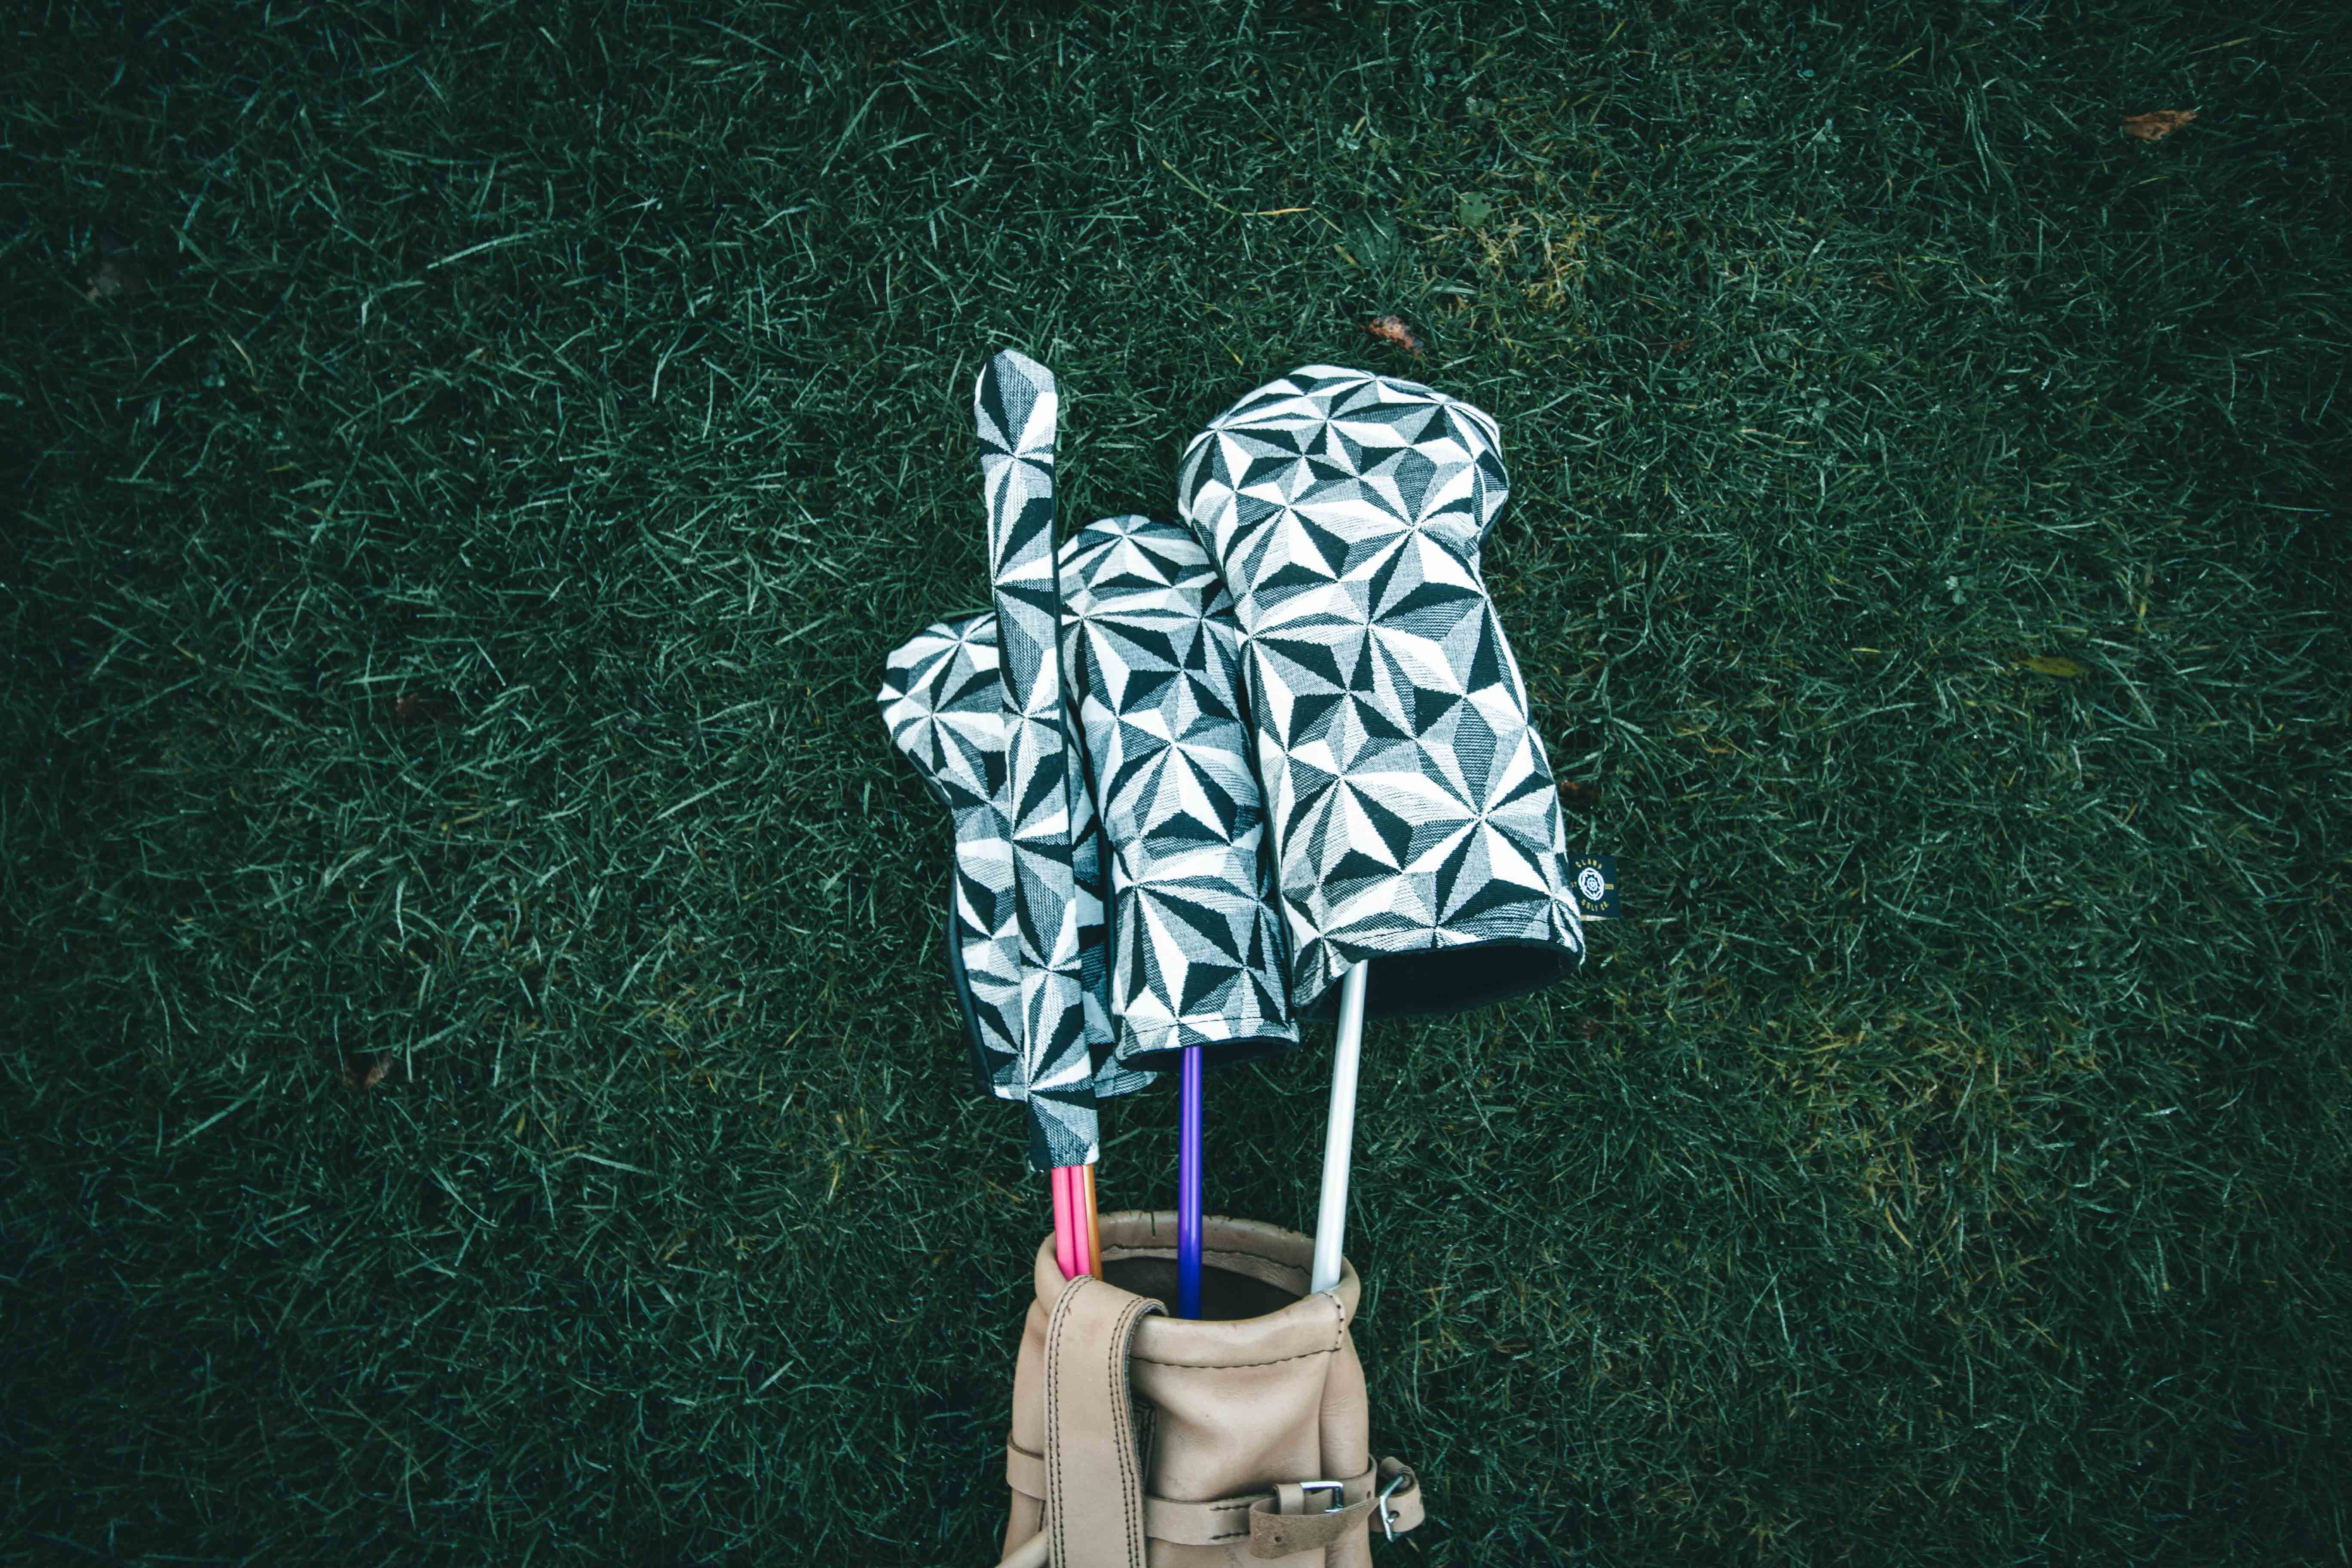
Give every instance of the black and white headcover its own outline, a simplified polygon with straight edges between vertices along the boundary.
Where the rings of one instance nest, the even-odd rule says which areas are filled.
[[[1061,564],[1068,668],[1082,719],[1089,772],[1108,858],[1113,954],[1111,985],[1120,1063],[1145,1069],[1173,1070],[1182,1047],[1201,1047],[1207,1066],[1223,1067],[1288,1048],[1298,1037],[1286,998],[1285,949],[1264,842],[1265,817],[1238,689],[1240,639],[1230,600],[1202,547],[1182,526],[1127,514],[1093,522],[1068,542]]]
[[[980,1091],[1002,1099],[1027,1101],[1032,1079],[1023,1062],[1022,946],[1014,900],[1012,837],[1003,801],[1006,733],[994,614],[983,614],[929,626],[888,656],[877,700],[892,741],[950,812],[954,834],[946,940],[947,962]],[[1131,1091],[1152,1080],[1112,1060],[1114,1035],[1110,1014],[1100,836],[1090,795],[1082,790],[1075,799],[1072,829],[1072,883],[1087,1057],[1082,1075],[1087,1091],[1097,1100]],[[1080,1164],[1085,1159],[1056,1160],[1093,1144],[1091,1130],[1083,1146],[1075,1138],[1032,1140],[1032,1160]],[[1047,1125],[1067,1130],[1070,1118],[1055,1114],[1048,1107]]]
[[[1546,752],[1530,721],[1528,691],[1479,573],[1480,545],[1508,496],[1496,426],[1484,411],[1417,383],[1319,364],[1302,368],[1243,397],[1189,445],[1180,472],[1179,506],[1231,590],[1244,642],[1246,689],[1291,955],[1289,998],[1300,1016],[1328,1016],[1348,966],[1369,959],[1368,1014],[1447,1013],[1535,988],[1559,977],[1581,957],[1584,937],[1568,871],[1566,826]]]
[[[956,827],[949,961],[981,1080],[991,1093],[1029,1104],[1032,1161],[1039,1169],[1093,1162],[1099,1148],[1094,1101],[1141,1087],[1191,1045],[1218,1066],[1283,1049],[1297,1040],[1286,994],[1286,950],[1263,843],[1265,820],[1237,687],[1239,629],[1207,554],[1185,528],[1133,515],[1104,519],[1077,532],[1053,561],[1055,386],[1045,368],[1010,352],[992,359],[977,389],[996,611],[929,626],[889,656],[878,700],[891,738],[950,808]]]

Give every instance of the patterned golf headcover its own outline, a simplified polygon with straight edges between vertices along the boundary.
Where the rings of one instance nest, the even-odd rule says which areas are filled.
[[[1231,589],[1244,645],[1245,681],[1291,952],[1290,1001],[1301,1016],[1327,1016],[1337,1006],[1336,983],[1353,962],[1370,959],[1368,1014],[1446,1013],[1531,989],[1561,976],[1580,958],[1584,941],[1567,868],[1565,821],[1523,680],[1479,574],[1479,545],[1508,495],[1496,427],[1486,413],[1423,385],[1349,369],[1310,365],[1247,395],[1190,443],[1180,471],[1179,505]]]
[[[1285,1049],[1298,1038],[1286,1000],[1284,946],[1263,839],[1264,814],[1237,689],[1240,640],[1230,601],[1200,544],[1181,526],[1130,514],[1095,521],[1070,540],[1062,560],[1066,651],[1109,860],[1113,940],[1112,1005],[1118,1026],[1118,1060],[1131,1067],[1172,1070],[1182,1047],[1202,1047],[1207,1065],[1223,1066]]]
[[[1087,1048],[1080,935],[1072,854],[1073,800],[1083,792],[1076,752],[1066,744],[1059,640],[1061,608],[1055,551],[1055,443],[1058,412],[1057,387],[1046,368],[1013,351],[1003,351],[982,368],[974,391],[1006,728],[1004,803],[1011,834],[1015,923],[1020,942],[1020,1049],[1034,1165],[1040,1170],[1095,1162],[1098,1149],[1091,1056]]]
[[[955,834],[946,947],[980,1091],[1010,1100],[1027,1099],[1020,1049],[1022,949],[1015,914],[1011,837],[1003,805],[1005,746],[994,616],[987,614],[928,626],[889,656],[877,700],[893,742],[950,811]],[[1097,1098],[1129,1092],[1152,1080],[1113,1061],[1102,883],[1101,840],[1091,798],[1081,790],[1075,802],[1072,855],[1086,1036]]]

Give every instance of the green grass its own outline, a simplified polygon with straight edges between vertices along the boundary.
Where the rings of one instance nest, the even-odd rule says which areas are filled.
[[[970,1099],[937,954],[945,821],[888,751],[870,698],[887,648],[985,589],[968,383],[986,352],[1021,344],[1062,376],[1068,510],[1167,510],[1181,443],[1240,391],[1318,358],[1420,374],[1500,416],[1516,489],[1487,566],[1570,799],[1577,844],[1621,856],[1627,910],[1576,982],[1485,1015],[1375,1031],[1352,1229],[1379,1444],[1422,1468],[1433,1522],[1382,1561],[1439,1564],[2344,1563],[2347,1554],[2347,57],[2331,5],[2114,5],[1077,7],[1029,17],[938,5],[31,5],[6,22],[0,413],[14,476],[4,578],[0,1112],[0,1557],[10,1562],[991,1562],[1012,1351],[1045,1204],[1013,1110]],[[1214,1206],[1305,1226],[1323,1105],[1322,1037],[1297,1059],[1213,1085]],[[1171,1203],[1174,1112],[1159,1094],[1109,1113],[1107,1203]],[[2120,135],[2123,113],[2200,110],[2156,144]],[[1361,331],[1392,310],[1428,339],[1417,362]]]

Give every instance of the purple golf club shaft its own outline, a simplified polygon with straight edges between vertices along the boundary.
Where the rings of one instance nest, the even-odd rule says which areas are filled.
[[[1203,1070],[1201,1047],[1187,1047],[1182,1053],[1181,1077],[1178,1219],[1177,1224],[1178,1317],[1199,1319],[1202,1302],[1202,1229]]]

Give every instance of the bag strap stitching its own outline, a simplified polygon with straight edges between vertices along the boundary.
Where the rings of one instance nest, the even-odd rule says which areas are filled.
[[[1147,1364],[1183,1370],[1230,1370],[1276,1365],[1287,1362],[1335,1353],[1338,1347],[1334,1346],[1272,1360],[1234,1363],[1201,1363],[1160,1360],[1131,1355],[1130,1360]]]
[[[1066,1281],[1052,1320],[1046,1362],[1048,1455],[1053,1465],[1048,1491],[1056,1494],[1063,1493],[1061,1446],[1052,1438],[1059,1430],[1059,1378],[1055,1375],[1060,1345],[1072,1298],[1081,1280]],[[1066,1560],[1066,1543],[1061,1510],[1049,1509],[1054,1534],[1054,1557],[1056,1562]]]
[[[1118,1467],[1129,1561],[1139,1565],[1146,1550],[1143,1542],[1139,1467],[1134,1455],[1134,1436],[1124,1379],[1126,1345],[1146,1301],[1139,1298],[1128,1303],[1114,1325],[1111,1346],[1113,1353],[1106,1363],[1115,1443],[1124,1460]]]
[[[1142,1468],[1144,1458],[1141,1434],[1133,1430],[1132,1420],[1134,1414],[1128,1353],[1131,1348],[1133,1334],[1143,1318],[1160,1312],[1160,1302],[1149,1298],[1139,1298],[1130,1304],[1129,1318],[1118,1344],[1118,1377],[1127,1396],[1122,1399],[1122,1420],[1129,1423],[1129,1450],[1135,1462],[1125,1470],[1131,1493],[1131,1531],[1136,1544],[1138,1563],[1141,1563],[1148,1552],[1146,1480]]]

